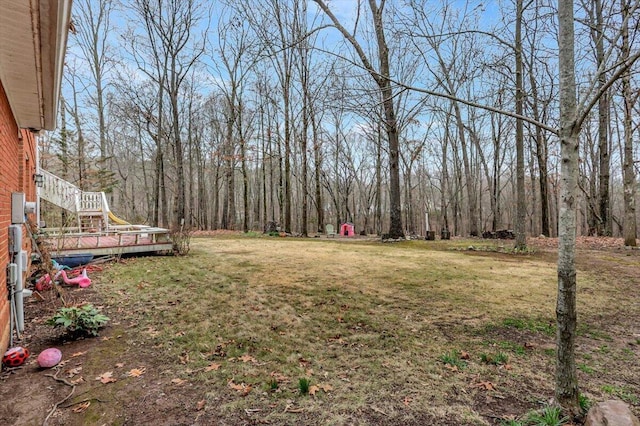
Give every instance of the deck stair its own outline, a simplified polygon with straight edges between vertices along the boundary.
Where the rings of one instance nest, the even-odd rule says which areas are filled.
[[[109,207],[105,192],[95,192],[83,191],[75,185],[45,170],[39,170],[43,177],[43,185],[39,190],[39,197],[75,215],[76,222],[75,226],[56,229],[47,229],[48,238],[55,251],[60,254],[71,254],[79,252],[89,252],[95,255],[153,252],[171,250],[172,246],[167,229],[151,227],[144,225],[133,225],[115,216]]]

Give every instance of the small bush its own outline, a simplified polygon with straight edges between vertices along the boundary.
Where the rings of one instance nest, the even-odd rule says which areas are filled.
[[[100,313],[92,304],[85,304],[80,306],[66,307],[60,308],[56,314],[46,322],[47,324],[56,327],[63,327],[67,333],[76,337],[91,336],[97,336],[100,328],[104,327],[110,318]]]
[[[187,255],[190,250],[190,244],[191,238],[193,233],[191,229],[183,225],[178,228],[173,228],[170,232],[170,238],[172,242],[173,248],[173,253],[178,256],[183,255]]]

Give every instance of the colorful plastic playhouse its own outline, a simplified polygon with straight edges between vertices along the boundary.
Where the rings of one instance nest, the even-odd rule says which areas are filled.
[[[353,223],[346,222],[346,223],[341,224],[339,236],[351,237],[355,235],[355,229]]]

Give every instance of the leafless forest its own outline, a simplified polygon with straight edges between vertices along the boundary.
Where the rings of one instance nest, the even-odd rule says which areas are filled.
[[[169,227],[183,222],[193,229],[264,230],[266,223],[274,220],[285,231],[304,235],[322,231],[325,223],[354,222],[357,232],[398,235],[424,235],[426,230],[448,230],[453,235],[479,235],[488,230],[515,229],[517,235],[557,235],[561,201],[561,51],[558,2],[543,0],[450,1],[298,0],[225,1],[171,0],[75,0],[58,131],[42,137],[42,167],[88,190],[107,190],[113,210],[129,221]],[[629,245],[635,245],[635,199],[640,139],[639,65],[639,2],[635,0],[577,0],[573,2],[575,99],[573,129],[578,137],[577,187],[574,201],[578,234],[624,236]]]

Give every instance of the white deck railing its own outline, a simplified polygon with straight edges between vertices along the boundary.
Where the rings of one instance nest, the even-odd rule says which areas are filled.
[[[45,170],[40,170],[40,172],[43,176],[43,185],[39,192],[40,197],[64,209],[74,213],[78,212],[80,201],[80,196],[82,192],[78,187],[67,181]]]
[[[108,227],[108,222],[109,208],[106,196],[104,192],[85,192],[73,184],[45,170],[39,170],[43,177],[43,185],[39,192],[39,196],[57,206],[76,214],[79,220],[79,216],[101,216],[103,225]]]

